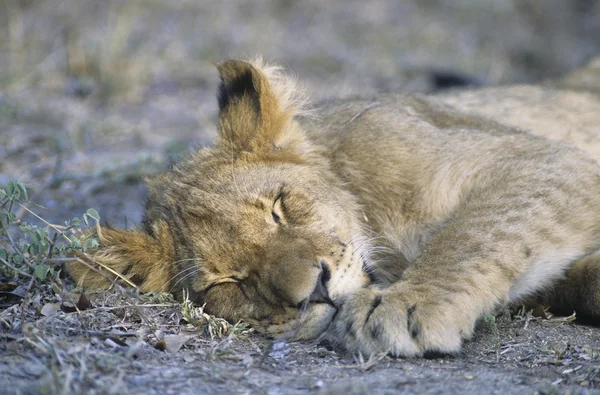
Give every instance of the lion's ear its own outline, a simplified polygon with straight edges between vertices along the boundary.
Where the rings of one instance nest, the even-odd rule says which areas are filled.
[[[218,128],[221,143],[240,151],[256,151],[275,148],[280,149],[289,142],[298,139],[299,128],[291,122],[297,107],[294,99],[297,95],[297,89],[293,80],[281,74],[279,68],[272,66],[263,66],[260,61],[229,60],[217,65],[221,80],[218,94],[219,114]]]

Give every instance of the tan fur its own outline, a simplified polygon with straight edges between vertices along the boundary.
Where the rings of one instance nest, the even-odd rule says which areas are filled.
[[[172,264],[174,257],[174,244],[166,222],[159,220],[153,224],[152,230],[154,237],[150,237],[147,233],[136,230],[129,231],[105,227],[99,229],[97,236],[104,248],[94,254],[94,261],[99,262],[134,282],[139,284],[140,290],[144,292],[155,291],[168,292],[168,279],[174,275]],[[107,288],[117,278],[109,272],[103,276],[93,269],[82,264],[70,264],[69,269],[70,274],[82,285],[92,288]]]
[[[316,118],[298,117],[294,86],[276,69],[257,62],[227,61],[218,66],[222,81],[219,97],[219,137],[213,148],[205,148],[148,182],[149,198],[143,229],[131,231],[103,229],[102,246],[94,258],[141,284],[143,290],[186,291],[199,303],[206,303],[206,310],[231,320],[246,319],[258,329],[272,336],[287,332],[294,338],[312,338],[326,331],[350,350],[369,354],[383,351],[411,357],[430,351],[454,353],[471,334],[477,320],[500,305],[542,295],[557,308],[573,309],[596,320],[600,317],[600,89],[597,62],[556,83],[539,86],[500,87],[430,96],[383,95],[370,99],[334,100],[321,104]],[[74,278],[86,286],[107,286],[106,282],[74,263],[69,269]],[[369,286],[367,271],[376,282]]]

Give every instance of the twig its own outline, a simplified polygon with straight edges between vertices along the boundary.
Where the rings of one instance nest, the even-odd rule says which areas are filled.
[[[20,307],[21,318],[21,322],[26,322],[25,317],[26,304],[29,302],[29,293],[34,282],[35,278],[35,277],[32,276],[27,288],[23,295],[23,298]]]
[[[1,317],[0,318],[0,322],[6,326],[8,330],[11,330],[12,328],[12,326],[5,320]],[[0,332],[0,336],[3,336],[4,334]],[[8,335],[7,333],[6,335]]]
[[[147,307],[151,308],[168,307],[176,307],[180,305],[176,303],[172,303],[170,304],[141,304],[118,306],[103,307],[103,306],[87,309],[80,312],[86,312],[103,311],[107,311],[123,309],[130,308],[143,308]],[[78,314],[81,313],[76,311],[68,314]]]
[[[71,262],[77,261],[77,259],[73,257],[55,257],[51,258],[46,258],[46,262],[51,263]]]
[[[66,239],[69,243],[71,243],[71,239],[70,239],[65,235],[63,231],[62,231],[52,224],[48,222],[44,219],[28,208],[22,204],[18,202],[17,202],[21,207],[34,216],[38,219],[45,223],[47,225],[55,230],[60,233],[60,235]]]
[[[129,332],[113,331],[109,332],[93,330],[87,330],[86,333],[91,335],[102,336],[123,336],[125,337],[136,336],[139,334],[136,332]]]
[[[99,266],[113,274],[118,278],[122,280],[135,289],[139,289],[137,285],[121,274],[109,267],[98,262],[96,262],[86,254],[77,252],[75,254],[78,262],[95,271],[99,273],[104,276],[111,281],[114,282],[114,280],[108,278],[105,273],[103,273],[92,265],[81,258],[84,258],[88,259]]]
[[[387,355],[387,353],[377,353],[370,356],[368,360],[365,361],[362,355],[359,352],[357,364],[349,365],[333,365],[332,368],[349,369],[359,369],[363,371],[367,371],[374,367],[378,363],[382,361]]]
[[[59,233],[60,232],[55,232],[55,233],[52,240],[51,240],[47,237],[46,237],[49,242],[50,242],[50,246],[49,251],[46,258],[47,260],[51,259],[54,251],[55,246]]]
[[[525,319],[525,323],[523,329],[526,330],[532,317],[531,311],[529,311],[526,316]]]
[[[23,341],[26,339],[22,336],[20,336],[8,333],[0,333],[0,338],[3,338],[19,342]]]
[[[0,262],[7,266],[8,267],[12,270],[21,275],[30,278],[34,277],[33,276],[15,267],[8,263],[5,259],[1,258],[0,257]]]
[[[35,269],[35,265],[32,264],[25,256],[12,237],[9,231],[7,229],[6,233],[5,233],[13,249],[17,252],[23,257],[23,261],[32,269]]]
[[[43,345],[32,340],[25,336],[23,340],[39,350],[45,354],[49,354],[49,352],[48,348]],[[37,340],[41,341],[43,340],[38,338]]]

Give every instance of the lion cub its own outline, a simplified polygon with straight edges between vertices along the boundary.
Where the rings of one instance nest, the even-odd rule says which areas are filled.
[[[212,147],[201,149],[166,172],[148,181],[149,198],[142,226],[134,230],[98,229],[102,247],[90,258],[138,284],[142,291],[187,292],[195,302],[206,305],[206,311],[233,321],[244,318],[262,332],[275,336],[285,332],[298,339],[313,338],[328,330],[349,350],[369,354],[385,351],[397,356],[419,356],[427,352],[456,352],[472,334],[477,320],[502,305],[543,294],[554,307],[600,318],[600,92],[600,62],[552,86],[515,86],[466,91],[434,96],[383,95],[364,99],[332,100],[319,106],[314,117],[304,116],[298,103],[296,86],[276,68],[257,61],[230,60],[220,64],[218,138]],[[70,273],[81,285],[92,287],[109,287],[112,279],[77,263],[69,266]]]

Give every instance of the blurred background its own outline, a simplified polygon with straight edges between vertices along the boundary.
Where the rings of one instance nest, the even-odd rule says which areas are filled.
[[[195,0],[0,0],[0,186],[13,178],[20,180],[30,189],[30,199],[36,203],[35,211],[46,219],[59,223],[94,206],[103,218],[116,226],[127,226],[140,221],[144,198],[143,177],[161,171],[173,160],[200,145],[206,144],[215,133],[217,73],[214,64],[223,59],[262,54],[265,59],[281,63],[298,76],[314,99],[387,91],[430,92],[454,81],[488,85],[538,81],[562,75],[600,53],[600,0],[395,0],[217,1]]]

